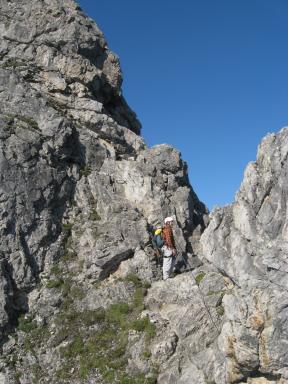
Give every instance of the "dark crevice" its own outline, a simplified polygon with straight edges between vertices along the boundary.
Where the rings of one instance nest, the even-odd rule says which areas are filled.
[[[85,48],[87,47],[79,47],[78,52],[78,54],[89,60],[90,63],[97,68],[101,70],[103,69],[103,67],[104,63],[107,58],[107,52],[103,49],[99,43],[99,41],[95,41],[93,47]]]
[[[104,269],[102,270],[99,276],[100,281],[105,279],[108,277],[117,270],[121,262],[128,259],[132,258],[134,254],[134,250],[130,249],[128,249],[109,260],[109,261],[100,267]]]
[[[246,377],[246,381],[240,380],[236,382],[239,383],[248,383],[248,380],[255,378],[264,378],[268,380],[269,381],[273,381],[278,382],[281,378],[281,374],[264,373],[260,371],[257,368],[257,370],[250,372],[248,377]]]
[[[6,313],[8,317],[8,321],[2,327],[1,332],[2,334],[0,340],[0,349],[3,345],[8,339],[8,334],[14,331],[18,324],[18,318],[20,314],[26,312],[28,308],[27,292],[18,288],[16,282],[13,277],[13,267],[7,260],[2,257],[1,268],[1,275],[5,278],[6,284],[5,286],[6,300],[4,307]]]
[[[261,200],[259,207],[256,212],[256,216],[258,215],[266,198],[270,195],[271,191],[273,186],[271,184]]]
[[[31,253],[28,245],[25,238],[25,234],[21,231],[19,233],[19,238],[22,249],[25,256],[26,262],[26,263],[30,268],[36,281],[37,281],[39,273],[39,267],[34,257]]]
[[[141,131],[141,124],[138,120],[136,114],[130,109],[125,100],[122,96],[113,96],[108,102],[104,103],[105,109],[110,116],[120,125],[126,127],[138,135],[140,135]],[[108,85],[105,86],[108,87]]]

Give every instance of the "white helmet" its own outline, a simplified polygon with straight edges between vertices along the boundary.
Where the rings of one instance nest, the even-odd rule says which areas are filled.
[[[173,222],[175,220],[171,217],[166,217],[164,220],[164,222],[165,224],[169,222]]]

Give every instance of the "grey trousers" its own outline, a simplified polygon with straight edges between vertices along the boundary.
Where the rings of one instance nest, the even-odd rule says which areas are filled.
[[[163,280],[165,280],[169,278],[173,271],[175,264],[176,258],[175,256],[171,256],[169,257],[163,257]]]

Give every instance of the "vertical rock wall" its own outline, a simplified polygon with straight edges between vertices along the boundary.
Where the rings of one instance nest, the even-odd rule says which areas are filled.
[[[226,317],[220,337],[221,348],[227,360],[227,374],[230,382],[237,382],[250,376],[255,377],[262,375],[275,381],[281,377],[288,381],[287,361],[288,363],[287,347],[288,335],[286,331],[288,318],[287,313],[288,272],[287,265],[287,177],[288,129],[283,129],[277,134],[270,134],[262,142],[258,150],[257,160],[247,166],[243,182],[233,205],[217,209],[212,213],[210,225],[202,236],[203,256],[233,281],[236,287],[230,295],[224,296],[223,301]]]
[[[194,193],[188,181],[186,164],[182,161],[179,152],[166,145],[148,149],[140,135],[140,124],[121,94],[122,74],[117,56],[108,49],[102,33],[93,21],[88,18],[73,0],[41,1],[13,1],[3,0],[1,4],[0,25],[1,36],[0,51],[0,182],[1,289],[0,301],[2,309],[0,323],[3,342],[18,323],[19,314],[31,311],[30,297],[41,285],[58,261],[68,253],[77,255],[68,268],[80,263],[82,267],[74,277],[75,281],[92,284],[107,277],[117,269],[122,261],[133,257],[136,252],[144,251],[149,242],[149,226],[161,222],[166,215],[174,215],[177,222],[177,236],[183,247],[191,249],[189,238],[194,235],[196,244],[204,226],[203,217],[207,210]],[[149,264],[147,272],[150,280],[157,277]]]
[[[6,384],[55,383],[105,383],[109,382],[154,383],[167,384],[248,383],[284,383],[288,380],[287,329],[287,166],[288,132],[286,128],[276,135],[269,135],[260,145],[256,162],[248,165],[244,180],[233,204],[216,210],[211,214],[209,226],[200,237],[208,223],[207,210],[197,197],[189,183],[186,164],[177,150],[165,144],[148,149],[140,135],[141,125],[121,94],[122,76],[118,58],[108,48],[102,33],[72,0],[1,0],[0,39],[0,275],[1,336],[0,381]],[[161,267],[151,247],[148,231],[168,216],[174,216],[179,261],[188,260],[193,269],[165,282],[161,281]]]

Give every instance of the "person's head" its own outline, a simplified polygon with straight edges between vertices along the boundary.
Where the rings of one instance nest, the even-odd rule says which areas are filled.
[[[164,220],[164,224],[168,226],[172,226],[174,221],[172,217],[166,217]]]

